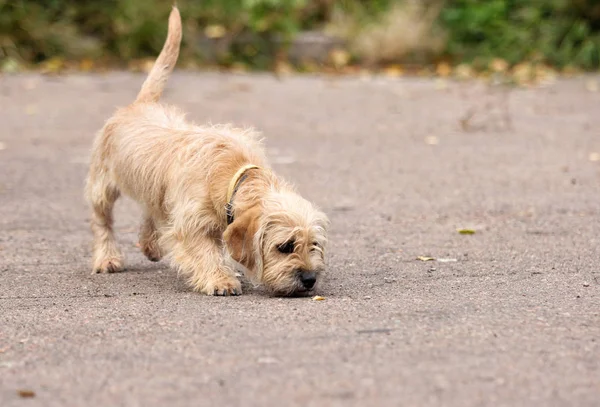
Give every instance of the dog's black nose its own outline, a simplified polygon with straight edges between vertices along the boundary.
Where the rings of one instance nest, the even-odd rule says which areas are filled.
[[[316,282],[316,273],[314,272],[301,272],[300,277],[300,279],[304,287],[309,290],[312,289]]]

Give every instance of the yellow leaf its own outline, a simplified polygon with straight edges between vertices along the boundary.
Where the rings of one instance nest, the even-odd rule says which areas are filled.
[[[513,67],[512,74],[513,78],[518,84],[522,85],[530,82],[532,78],[533,71],[532,66],[528,63],[522,63]]]
[[[230,70],[230,72],[235,73],[242,73],[247,72],[248,68],[249,67],[245,64],[241,62],[235,62],[231,65]]]
[[[149,73],[151,70],[153,66],[155,61],[151,59],[145,59],[142,64],[141,68],[144,73]]]
[[[81,61],[79,66],[81,71],[86,72],[88,72],[93,69],[94,65],[94,61],[88,58],[86,58]]]
[[[279,77],[286,76],[288,76],[292,74],[294,70],[290,63],[284,60],[280,60],[275,62],[274,70],[276,75]]]
[[[348,51],[338,48],[334,48],[330,53],[330,57],[331,61],[336,68],[341,68],[345,66],[349,63],[350,59],[350,55]]]
[[[464,235],[472,235],[476,233],[476,231],[472,229],[458,229],[458,233]]]
[[[508,62],[500,58],[495,58],[490,62],[489,66],[492,71],[500,73],[503,72],[507,71],[508,67],[509,67]]]
[[[473,77],[474,76],[474,72],[471,66],[470,66],[466,64],[460,64],[455,68],[454,72],[456,77],[460,79],[468,79]]]
[[[418,256],[417,259],[418,260],[425,262],[428,261],[433,261],[436,259],[432,257],[422,256]]]
[[[404,74],[402,67],[399,65],[390,65],[385,67],[383,71],[386,76],[391,77],[398,77]]]
[[[447,77],[451,74],[452,70],[451,66],[446,62],[441,62],[443,63],[438,64],[436,70],[437,75],[443,77]]]
[[[599,88],[598,83],[598,81],[594,80],[588,80],[590,81],[586,82],[586,89],[591,92],[598,92]]]
[[[224,26],[219,24],[212,24],[214,25],[209,25],[205,27],[204,32],[205,36],[211,39],[216,39],[221,38],[226,34],[226,30]]]
[[[325,297],[319,296],[316,296],[312,297],[312,300],[315,301],[322,301],[326,299]]]
[[[47,73],[56,73],[60,71],[64,66],[64,61],[62,58],[58,57],[53,57],[43,63],[43,71]]]

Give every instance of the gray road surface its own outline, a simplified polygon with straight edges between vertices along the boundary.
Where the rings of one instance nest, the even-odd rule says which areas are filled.
[[[125,73],[47,77],[34,75],[0,76],[0,406],[600,406],[600,163],[592,153],[600,153],[600,96],[586,78],[565,80],[546,88],[502,91],[422,79],[377,79],[296,77],[279,81],[269,76],[222,75],[177,72],[171,79],[165,100],[182,106],[194,121],[231,122],[263,130],[274,167],[327,212],[332,222],[328,275],[319,292],[327,300],[269,298],[259,289],[249,289],[240,298],[213,298],[192,293],[164,263],[150,264],[134,246],[140,214],[132,201],[120,200],[116,213],[118,238],[127,256],[128,271],[112,275],[90,275],[90,234],[82,189],[92,137],[118,105],[128,104],[136,95],[144,76]],[[476,229],[475,235],[459,235],[458,228]],[[18,390],[34,391],[34,398],[23,399]],[[418,261],[417,256],[432,256],[440,261]]]

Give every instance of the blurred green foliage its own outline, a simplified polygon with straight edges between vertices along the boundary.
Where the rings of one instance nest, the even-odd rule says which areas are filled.
[[[541,61],[560,67],[570,65],[586,69],[598,69],[600,65],[600,0],[423,0],[440,5],[439,25],[447,32],[446,56],[455,62],[470,61],[483,66],[492,58],[502,58],[512,63],[524,61]],[[171,2],[163,0],[0,0],[0,59],[10,58],[29,63],[36,63],[56,56],[67,59],[102,58],[124,61],[144,57],[154,57],[161,48],[166,34],[166,24]],[[395,3],[412,0],[179,0],[178,4],[184,21],[184,41],[182,45],[182,58],[201,61],[209,58],[200,41],[207,26],[219,25],[223,34],[208,41],[219,42],[224,51],[217,55],[217,62],[227,64],[240,60],[259,68],[267,68],[279,51],[301,30],[321,28],[331,20],[336,11],[342,10],[347,15],[356,16],[356,21],[367,21],[364,16],[381,16]]]
[[[513,64],[524,61],[544,62],[557,67],[570,65],[585,69],[596,69],[600,67],[600,2],[593,0],[452,0],[447,3],[441,12],[440,18],[449,35],[447,46],[447,53],[455,59],[473,61],[477,64],[487,64],[491,58],[502,58]]]

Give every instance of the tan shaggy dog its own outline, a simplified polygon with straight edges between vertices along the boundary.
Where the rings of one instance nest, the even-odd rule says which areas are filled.
[[[235,262],[242,265],[250,280],[265,285],[274,295],[290,295],[311,292],[324,268],[324,255],[328,222],[326,215],[296,193],[292,187],[276,176],[267,164],[257,133],[228,126],[199,126],[185,120],[183,113],[176,108],[157,103],[177,60],[182,33],[179,11],[174,6],[170,15],[167,40],[136,100],[130,106],[120,109],[107,122],[95,140],[86,188],[86,197],[92,209],[92,229],[94,236],[93,271],[97,273],[115,272],[123,269],[123,257],[117,246],[113,232],[113,205],[122,192],[138,202],[144,210],[140,232],[141,251],[152,261],[157,261],[167,254],[172,263],[187,280],[193,289],[211,295],[241,295],[241,285],[234,271]]]

